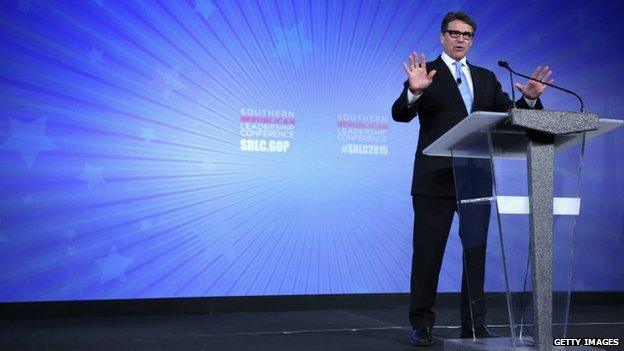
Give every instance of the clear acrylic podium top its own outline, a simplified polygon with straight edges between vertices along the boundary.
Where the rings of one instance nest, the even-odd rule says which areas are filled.
[[[475,111],[422,151],[425,155],[451,157],[451,149],[453,157],[484,158],[490,158],[490,148],[484,148],[485,144],[480,142],[489,130],[498,157],[513,158],[526,158],[526,133],[524,129],[515,127],[508,123],[509,113]],[[623,120],[600,118],[599,123],[599,128],[585,133],[585,141],[597,136],[608,132],[624,124]],[[556,151],[562,150],[581,142],[583,138],[583,133],[572,133],[558,136],[555,141],[555,147]]]

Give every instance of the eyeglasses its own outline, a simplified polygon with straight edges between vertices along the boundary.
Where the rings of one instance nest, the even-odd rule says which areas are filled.
[[[447,30],[444,32],[448,33],[451,38],[459,38],[460,35],[462,35],[465,40],[469,40],[473,38],[474,37],[474,33],[470,32],[462,32],[454,30]]]

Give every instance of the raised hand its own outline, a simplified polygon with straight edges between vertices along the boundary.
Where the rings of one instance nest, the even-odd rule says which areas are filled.
[[[534,100],[538,98],[548,86],[546,85],[540,82],[543,82],[551,83],[555,80],[550,79],[552,72],[548,66],[543,67],[539,66],[533,71],[532,78],[537,79],[539,82],[537,82],[529,79],[525,85],[519,83],[515,83],[514,86],[521,91],[526,98]]]
[[[403,63],[403,66],[408,78],[409,89],[413,94],[418,95],[432,83],[434,75],[436,74],[436,70],[431,70],[428,74],[426,68],[426,59],[424,54],[421,54],[420,61],[417,53],[413,52],[409,57],[409,64]]]

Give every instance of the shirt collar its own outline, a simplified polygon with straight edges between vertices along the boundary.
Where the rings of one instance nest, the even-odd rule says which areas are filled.
[[[443,61],[444,61],[446,65],[452,68],[454,68],[454,64],[456,61],[447,54],[444,52],[442,52],[441,57]],[[464,57],[460,60],[458,61],[462,63],[462,66],[467,66],[467,61],[466,57]]]

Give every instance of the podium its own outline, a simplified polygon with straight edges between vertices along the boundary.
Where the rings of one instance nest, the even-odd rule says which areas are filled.
[[[566,337],[569,316],[570,298],[574,274],[576,224],[580,213],[580,180],[586,141],[621,126],[624,120],[602,119],[595,114],[558,111],[511,109],[508,113],[474,112],[422,151],[426,155],[452,158],[463,251],[464,274],[468,284],[469,307],[470,319],[473,323],[473,339],[445,340],[445,350],[553,350],[553,337]],[[478,338],[478,328],[485,323],[486,309],[493,307],[505,312],[505,317],[499,317],[495,324],[510,327],[498,338]]]

